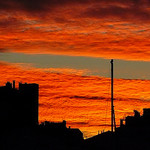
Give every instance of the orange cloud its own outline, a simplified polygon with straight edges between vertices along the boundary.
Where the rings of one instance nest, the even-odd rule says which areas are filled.
[[[73,127],[77,127],[81,129],[84,133],[85,137],[93,136],[93,135],[97,134],[98,130],[109,130],[110,128],[110,79],[108,78],[89,76],[85,76],[66,73],[53,73],[49,71],[51,69],[37,69],[29,66],[24,69],[18,65],[16,66],[10,64],[0,63],[0,86],[4,85],[8,81],[16,80],[17,84],[19,82],[38,83],[40,87],[39,108],[39,122],[46,120],[53,121],[61,121],[65,119],[68,123],[67,125]],[[118,126],[119,124],[119,119],[127,115],[131,115],[133,110],[136,109],[141,112],[143,108],[150,108],[150,91],[149,93],[150,85],[150,80],[133,80],[115,79],[114,84],[114,96],[115,100],[114,102],[115,106],[116,120]]]
[[[90,0],[74,1],[62,0],[58,1],[52,0],[53,1],[45,0],[32,1],[26,0],[7,0],[0,2],[0,14],[1,12],[0,21],[0,52],[10,51],[12,52],[29,53],[33,54],[34,53],[59,54],[64,55],[83,56],[98,57],[119,59],[134,60],[139,60],[150,61],[149,48],[149,34],[149,21],[150,15],[149,0],[132,1],[130,0],[125,1],[119,0],[110,0],[109,2],[104,0],[96,0],[92,1]]]

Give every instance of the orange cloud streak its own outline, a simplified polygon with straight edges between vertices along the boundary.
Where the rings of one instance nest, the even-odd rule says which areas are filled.
[[[64,119],[68,122],[67,126],[76,127],[80,128],[83,132],[85,137],[89,137],[97,134],[98,130],[109,130],[110,128],[110,79],[101,77],[86,76],[70,74],[66,73],[53,73],[48,70],[32,68],[29,67],[25,69],[19,66],[13,66],[9,64],[1,63],[0,66],[0,85],[4,85],[8,81],[16,80],[16,82],[21,82],[38,83],[40,86],[39,113],[39,122],[46,120],[53,121],[61,121]],[[133,80],[115,79],[114,84],[115,109],[117,125],[119,125],[119,119],[127,115],[131,115],[133,110],[136,109],[142,113],[142,108],[149,107],[150,109],[150,80]]]

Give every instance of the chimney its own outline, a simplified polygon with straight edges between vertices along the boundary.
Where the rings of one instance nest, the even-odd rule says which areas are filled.
[[[15,80],[13,80],[13,89],[15,89]]]

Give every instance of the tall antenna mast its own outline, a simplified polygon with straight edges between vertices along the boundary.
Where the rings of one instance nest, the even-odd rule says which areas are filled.
[[[115,116],[114,110],[113,99],[114,101],[113,94],[113,60],[112,58],[110,62],[111,64],[111,129],[112,133],[114,130],[114,126],[116,129]]]

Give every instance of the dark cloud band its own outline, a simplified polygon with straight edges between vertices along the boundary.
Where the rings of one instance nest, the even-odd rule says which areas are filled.
[[[136,20],[146,20],[150,18],[150,13],[149,9],[150,5],[150,0],[125,0],[127,1],[121,0],[110,0],[106,2],[106,0],[7,0],[3,1],[0,1],[0,10],[3,11],[23,11],[30,14],[31,16],[36,14],[38,16],[45,16],[51,12],[55,13],[55,9],[57,8],[62,9],[70,9],[70,5],[72,10],[72,14],[75,14],[73,7],[77,7],[80,6],[79,10],[78,8],[78,13],[80,17],[93,17],[97,18],[114,17],[121,19],[132,20],[132,19]],[[80,9],[83,8],[83,10]]]

